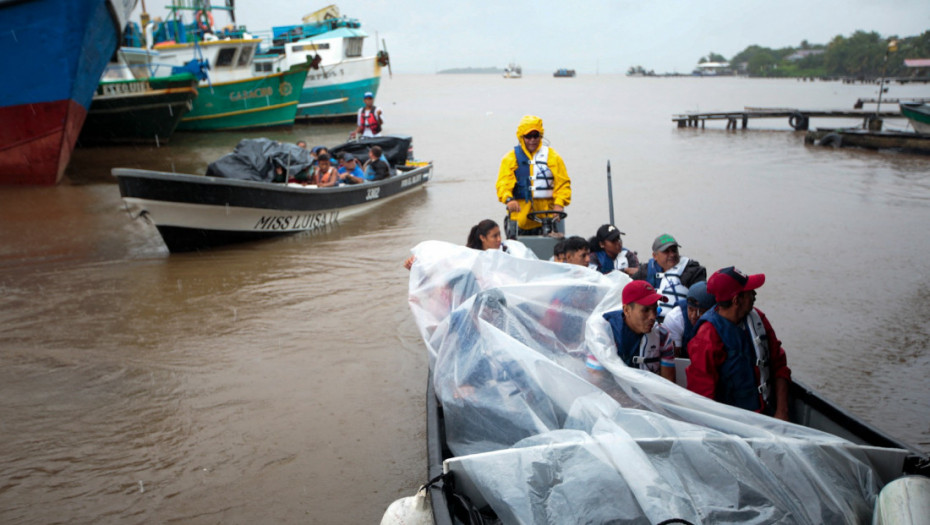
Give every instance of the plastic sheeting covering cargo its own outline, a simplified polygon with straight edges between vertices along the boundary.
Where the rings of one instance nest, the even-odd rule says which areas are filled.
[[[408,300],[429,352],[434,388],[444,411],[446,441],[454,457],[445,461],[444,470],[453,473],[456,490],[464,491],[473,502],[490,507],[504,523],[656,523],[677,517],[695,523],[857,523],[870,521],[875,500],[883,482],[874,462],[901,463],[907,451],[858,445],[830,434],[718,403],[693,393],[650,372],[627,368],[620,360],[602,313],[620,308],[620,290],[630,279],[617,271],[607,277],[587,268],[516,257],[497,251],[479,251],[431,240],[415,247]],[[586,353],[594,354],[607,370],[596,371],[585,366]]]

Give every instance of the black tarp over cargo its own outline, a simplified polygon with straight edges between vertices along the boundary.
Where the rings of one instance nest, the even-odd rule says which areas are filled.
[[[280,142],[265,138],[245,139],[239,142],[233,152],[222,157],[208,166],[206,175],[241,180],[247,180],[271,182],[275,179],[275,167],[280,167],[290,178],[311,167],[313,159],[308,151],[294,144]],[[283,182],[283,177],[279,177],[279,181]]]
[[[346,143],[329,149],[335,158],[345,153],[350,153],[354,156],[362,163],[368,161],[368,150],[373,146],[378,146],[382,148],[384,156],[387,158],[393,172],[393,167],[405,164],[408,157],[408,151],[413,138],[409,136],[395,136],[384,136],[365,138],[355,141]]]
[[[233,179],[271,182],[275,180],[275,167],[280,167],[290,178],[311,167],[313,159],[308,151],[293,144],[280,142],[265,138],[245,139],[239,142],[232,153],[225,155],[208,166],[206,175]],[[405,164],[412,138],[408,136],[380,136],[346,143],[329,149],[335,165],[343,153],[351,153],[362,164],[368,160],[368,151],[373,146],[380,146],[392,167]],[[283,182],[283,176],[276,180]]]

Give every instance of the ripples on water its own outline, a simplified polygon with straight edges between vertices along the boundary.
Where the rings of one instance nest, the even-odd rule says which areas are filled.
[[[565,159],[574,183],[569,229],[589,237],[607,218],[606,161],[611,160],[617,220],[627,245],[646,257],[653,237],[666,230],[682,241],[683,252],[713,269],[731,264],[768,275],[758,300],[786,346],[795,375],[900,438],[930,447],[930,397],[927,393],[930,248],[926,240],[930,178],[927,156],[809,147],[781,121],[751,121],[749,131],[725,131],[723,122],[702,130],[675,128],[670,115],[687,110],[732,110],[747,106],[850,107],[857,98],[874,95],[872,86],[735,79],[632,79],[610,76],[557,79],[539,75],[508,82],[495,76],[400,76],[385,81],[379,97],[389,130],[412,134],[418,157],[436,161],[435,179],[425,189],[321,232],[191,254],[169,256],[152,226],[127,216],[108,170],[115,165],[202,174],[207,163],[232,149],[240,133],[178,134],[170,147],[78,149],[68,173],[73,182],[54,188],[0,188],[0,393],[6,402],[0,407],[0,521],[21,523],[108,522],[260,523],[278,521],[325,523],[376,521],[391,500],[412,493],[425,479],[423,404],[426,356],[406,306],[407,273],[399,265],[413,245],[428,238],[463,243],[469,227],[483,218],[504,216],[492,190],[499,159],[512,144],[519,116],[530,112],[544,117],[547,137]],[[332,146],[349,134],[352,124],[328,124],[249,134]]]

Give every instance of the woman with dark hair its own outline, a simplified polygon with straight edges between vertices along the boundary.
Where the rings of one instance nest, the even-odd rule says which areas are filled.
[[[470,230],[466,244],[467,247],[480,250],[493,250],[500,249],[502,245],[501,238],[501,232],[498,224],[494,221],[490,219],[486,219],[473,226]],[[507,251],[506,246],[502,250]]]
[[[505,252],[509,251],[507,247],[501,242],[501,232],[498,224],[494,221],[490,219],[485,219],[471,228],[465,245],[469,248],[480,250],[501,250]],[[416,257],[412,255],[404,261],[404,267],[409,271]]]

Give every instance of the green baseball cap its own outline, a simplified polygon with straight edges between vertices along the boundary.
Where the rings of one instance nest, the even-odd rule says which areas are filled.
[[[655,239],[652,246],[652,252],[663,252],[669,248],[673,246],[681,246],[675,239],[674,237],[666,233],[667,234],[662,234]]]

